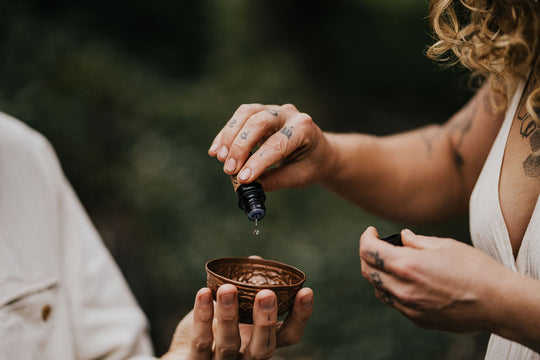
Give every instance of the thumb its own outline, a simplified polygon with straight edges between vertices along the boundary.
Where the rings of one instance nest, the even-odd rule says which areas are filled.
[[[404,246],[406,246],[418,249],[435,249],[440,247],[439,241],[439,238],[427,236],[417,235],[408,229],[401,230],[401,235],[402,241]]]

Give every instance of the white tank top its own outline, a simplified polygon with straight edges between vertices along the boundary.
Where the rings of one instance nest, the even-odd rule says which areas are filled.
[[[499,182],[504,153],[509,133],[524,87],[523,82],[516,91],[510,103],[502,126],[492,147],[475,186],[470,199],[470,224],[471,238],[474,246],[490,255],[506,267],[534,279],[540,279],[540,214],[538,199],[518,252],[518,257],[514,259],[510,240],[500,206],[499,195]],[[522,345],[492,334],[489,341],[485,360],[540,360],[540,355]]]

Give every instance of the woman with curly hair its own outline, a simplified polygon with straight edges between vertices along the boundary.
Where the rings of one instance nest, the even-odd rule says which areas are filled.
[[[373,284],[376,296],[384,303],[393,307],[420,326],[455,332],[484,331],[491,332],[486,359],[540,359],[540,220],[539,198],[540,190],[540,66],[539,62],[540,6],[536,0],[432,0],[429,9],[429,19],[437,40],[428,50],[429,57],[463,65],[471,70],[473,79],[481,80],[479,89],[469,102],[445,124],[428,126],[404,133],[383,137],[360,134],[338,134],[323,132],[310,117],[289,104],[283,106],[254,104],[240,106],[213,141],[208,153],[224,163],[224,172],[237,175],[240,182],[248,183],[258,179],[266,191],[290,187],[303,187],[318,182],[339,195],[370,211],[385,217],[406,222],[424,222],[445,219],[469,210],[471,236],[474,247],[452,239],[417,235],[406,229],[401,232],[402,246],[396,246],[381,240],[373,226],[367,229],[360,238],[360,255],[363,276]],[[260,146],[251,157],[250,152],[260,142]]]

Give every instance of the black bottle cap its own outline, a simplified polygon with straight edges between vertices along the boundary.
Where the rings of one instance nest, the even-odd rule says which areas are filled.
[[[393,245],[398,246],[403,246],[403,244],[401,238],[401,234],[400,233],[396,234],[390,235],[382,238],[380,239]]]
[[[260,183],[256,182],[253,182],[249,184],[242,184],[237,188],[236,192],[238,199],[238,205],[246,214],[249,220],[253,221],[260,220],[265,216],[266,209],[264,203],[266,196],[264,192]]]

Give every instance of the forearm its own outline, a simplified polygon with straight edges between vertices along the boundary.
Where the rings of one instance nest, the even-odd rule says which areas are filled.
[[[331,148],[329,159],[332,163],[331,170],[322,182],[325,187],[367,210],[392,219],[415,222],[436,220],[460,213],[467,208],[468,194],[458,167],[455,162],[452,146],[442,127],[436,125],[409,132],[385,137],[379,137],[357,134],[326,134]]]
[[[493,332],[500,336],[522,344],[530,348],[534,351],[540,353],[540,316],[540,281],[514,272],[504,285],[499,286],[500,292],[499,296],[496,298],[498,305],[493,314],[495,319]]]

